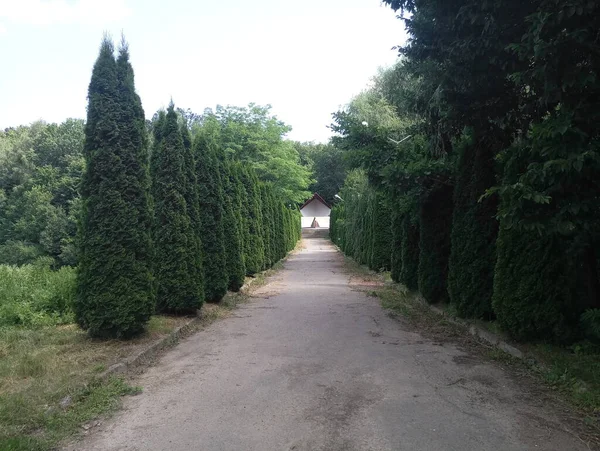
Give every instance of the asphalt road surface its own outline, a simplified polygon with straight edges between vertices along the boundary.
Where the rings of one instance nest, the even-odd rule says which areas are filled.
[[[556,417],[524,392],[524,388],[498,366],[472,355],[450,343],[435,343],[387,315],[377,300],[351,287],[342,258],[328,240],[311,233],[304,238],[304,248],[290,257],[282,270],[254,294],[255,298],[235,311],[233,316],[218,322],[182,342],[134,382],[143,387],[143,394],[126,399],[123,411],[68,449],[86,450],[317,451],[447,451],[587,450],[583,443],[567,431]]]

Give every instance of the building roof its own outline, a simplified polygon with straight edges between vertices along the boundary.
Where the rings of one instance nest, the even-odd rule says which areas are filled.
[[[317,193],[315,192],[312,197],[307,200],[300,208],[301,211],[304,208],[309,204],[314,201],[318,201],[324,205],[331,210],[332,207]]]

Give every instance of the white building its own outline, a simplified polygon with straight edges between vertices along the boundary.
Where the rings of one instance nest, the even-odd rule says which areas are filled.
[[[324,228],[329,228],[331,207],[318,193],[313,193],[315,194],[300,207],[300,211],[302,216],[301,220],[303,228],[315,227]]]

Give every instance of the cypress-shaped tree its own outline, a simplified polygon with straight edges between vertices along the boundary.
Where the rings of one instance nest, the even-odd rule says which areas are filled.
[[[391,232],[391,214],[387,199],[382,192],[377,192],[373,197],[372,216],[372,223],[371,227],[372,233],[372,244],[370,260],[370,268],[376,271],[383,270],[390,270],[391,254],[390,244],[392,239]]]
[[[198,295],[203,302],[205,297],[204,290],[203,246],[201,237],[202,233],[202,227],[198,186],[198,182],[196,174],[196,164],[192,148],[192,140],[190,132],[184,120],[180,124],[183,143],[184,170],[186,179],[186,185],[184,195],[188,214],[193,233],[190,238],[191,242],[189,248],[189,250],[192,255],[190,259],[190,277],[196,282]]]
[[[261,201],[261,207],[262,225],[261,230],[264,244],[263,248],[264,252],[263,265],[263,269],[269,268],[274,264],[273,255],[273,250],[274,246],[273,237],[274,228],[272,224],[272,217],[269,193],[268,186],[264,183],[259,183],[259,190]]]
[[[282,202],[277,199],[274,193],[273,194],[274,207],[273,211],[274,217],[274,222],[276,237],[276,250],[277,252],[276,257],[276,261],[278,261],[285,257],[287,251],[286,248],[286,234],[287,230],[285,230],[284,225],[284,219],[285,207]]]
[[[461,152],[454,195],[454,203],[448,278],[448,291],[450,302],[454,304],[459,314],[464,317],[472,317],[490,319],[493,315],[491,304],[494,268],[496,260],[496,240],[498,225],[495,216],[497,210],[496,197],[487,197],[480,200],[485,191],[496,182],[494,167],[494,152],[487,143],[476,143],[472,136],[468,135],[462,138],[459,148]]]
[[[244,204],[244,210],[247,229],[245,235],[247,239],[244,244],[245,259],[247,275],[252,275],[260,272],[263,267],[264,257],[264,246],[263,237],[261,232],[262,222],[261,206],[260,202],[259,193],[258,181],[254,173],[246,168],[242,168],[240,172],[242,182],[245,190],[246,198]]]
[[[403,213],[395,204],[391,212],[391,256],[390,261],[391,277],[394,282],[400,282],[400,275],[402,267],[402,255],[403,223],[406,213]]]
[[[190,217],[189,211],[194,211],[193,196],[190,189],[186,165],[186,149],[174,107],[171,103],[164,119],[160,121],[161,129],[156,128],[153,169],[156,171],[153,176],[155,215],[155,238],[156,254],[155,273],[157,284],[156,309],[161,312],[184,313],[194,312],[202,305],[202,291],[199,284],[198,238]],[[186,198],[190,201],[189,210]]]
[[[532,340],[541,339],[558,342],[568,342],[577,336],[577,323],[580,312],[577,295],[578,269],[571,259],[563,257],[568,254],[564,241],[555,236],[541,236],[535,231],[526,231],[516,228],[500,227],[497,243],[497,261],[495,269],[493,293],[493,307],[499,323],[504,330],[517,340]]]
[[[228,288],[232,291],[238,291],[244,283],[246,270],[245,268],[241,230],[244,224],[242,220],[241,210],[239,188],[237,180],[234,176],[231,162],[221,159],[222,177],[224,188],[224,233],[227,263],[228,283]]]
[[[81,187],[83,205],[77,294],[75,308],[77,322],[94,337],[130,337],[142,332],[154,309],[152,265],[152,219],[145,119],[140,99],[135,91],[133,70],[130,63],[127,45],[123,43],[115,60],[113,43],[105,37],[93,70],[88,92],[88,113],[85,134],[84,154],[87,163]]]
[[[452,210],[453,188],[446,186],[433,187],[421,202],[420,221],[420,234],[418,278],[418,289],[428,302],[433,303],[447,300],[447,285],[448,263],[450,251],[450,231],[452,219]]]
[[[218,146],[215,134],[217,130],[210,127],[202,130],[194,139],[193,150],[196,162],[196,173],[197,177],[202,230],[201,237],[203,248],[204,287],[205,299],[210,302],[219,302],[226,293],[229,282],[227,270],[227,262],[224,238],[223,207],[224,209],[223,192],[217,159],[215,152]]]
[[[420,252],[419,245],[420,238],[419,227],[419,223],[411,215],[407,214],[403,218],[401,226],[402,227],[401,236],[401,267],[398,279],[403,284],[410,290],[418,290],[418,279],[419,257]]]

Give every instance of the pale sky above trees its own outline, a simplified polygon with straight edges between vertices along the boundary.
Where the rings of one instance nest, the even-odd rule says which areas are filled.
[[[136,74],[136,86],[142,100],[146,115],[149,119],[159,107],[166,107],[172,97],[178,106],[199,112],[217,104],[245,105],[250,102],[273,105],[273,113],[294,128],[288,137],[298,140],[326,141],[330,134],[326,126],[331,123],[331,114],[362,90],[379,66],[388,66],[396,60],[396,51],[391,48],[405,41],[404,27],[393,11],[376,0],[306,0],[302,2],[285,2],[277,0],[235,1],[225,2],[206,0],[0,0],[0,51],[4,62],[0,77],[0,128],[26,124],[38,119],[60,122],[69,117],[85,118],[87,86],[104,30],[118,38],[122,30],[130,45],[131,58]]]

